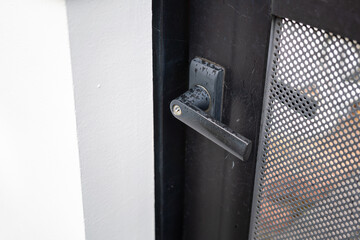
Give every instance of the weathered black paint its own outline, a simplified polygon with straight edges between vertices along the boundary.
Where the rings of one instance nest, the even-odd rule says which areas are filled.
[[[184,240],[193,240],[204,239],[209,240],[232,239],[247,239],[248,236],[257,146],[261,115],[268,47],[271,26],[270,1],[192,0],[190,4],[189,33],[190,42],[189,57],[191,59],[196,56],[203,57],[224,66],[226,70],[222,122],[249,139],[253,142],[253,149],[248,161],[242,162],[192,130],[187,129],[187,134],[185,176],[185,203]]]

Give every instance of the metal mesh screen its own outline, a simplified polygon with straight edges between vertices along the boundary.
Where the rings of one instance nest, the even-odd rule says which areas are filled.
[[[300,23],[286,19],[277,19],[274,24],[266,84],[264,112],[257,171],[252,220],[252,239],[360,239],[360,120],[360,45],[355,41]]]

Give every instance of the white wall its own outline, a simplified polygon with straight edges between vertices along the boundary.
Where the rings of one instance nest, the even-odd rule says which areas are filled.
[[[0,2],[0,159],[0,239],[9,240],[49,240],[84,239],[84,228],[81,195],[80,177],[74,108],[69,45],[65,3],[63,0],[5,0]]]
[[[152,73],[151,13],[151,0],[67,0],[67,6],[76,107],[77,124],[81,166],[86,235],[87,240],[130,240],[134,239],[145,240],[154,239],[154,185],[153,140]]]

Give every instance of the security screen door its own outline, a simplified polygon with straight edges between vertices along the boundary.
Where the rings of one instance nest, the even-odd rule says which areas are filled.
[[[292,20],[281,18],[276,18],[273,26],[265,91],[262,124],[260,136],[252,217],[251,239],[360,239],[360,141],[360,45],[354,40]]]
[[[221,122],[252,142],[251,154],[246,161],[242,161],[190,128],[186,128],[185,145],[181,233],[170,239],[198,240],[267,239],[360,239],[360,42],[360,1],[312,0],[295,1],[285,0],[262,1],[244,0],[191,0],[188,6],[188,64],[196,57],[208,59],[222,66],[225,70]],[[173,99],[186,90],[187,86],[173,94]],[[157,239],[169,239],[164,235],[159,234]],[[160,229],[166,229],[166,224],[160,224]]]

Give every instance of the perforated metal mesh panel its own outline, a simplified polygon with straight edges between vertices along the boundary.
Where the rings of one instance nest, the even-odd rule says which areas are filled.
[[[360,239],[360,120],[360,45],[355,41],[287,19],[277,19],[274,25],[266,84],[264,113],[254,197],[251,239]]]

